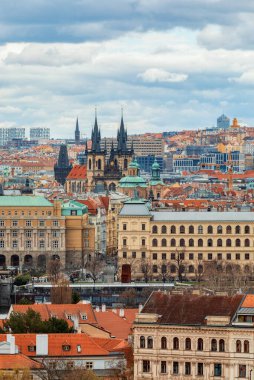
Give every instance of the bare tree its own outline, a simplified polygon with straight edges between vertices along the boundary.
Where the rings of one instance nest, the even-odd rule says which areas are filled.
[[[61,277],[61,263],[59,259],[50,259],[47,270],[50,280],[52,283],[57,284],[59,281]]]
[[[183,280],[184,275],[186,271],[185,253],[185,249],[183,246],[183,248],[181,251],[181,253],[177,248],[175,251],[175,259],[171,260],[174,264],[176,268],[176,270],[178,277],[179,281],[182,282]]]
[[[150,260],[146,259],[142,259],[140,265],[140,269],[144,277],[144,279],[146,283],[150,280],[152,279],[153,271],[152,264]]]
[[[42,362],[42,368],[36,371],[36,375],[42,380],[68,380],[71,378],[75,378],[75,380],[97,380],[98,378],[94,372],[87,369],[81,365],[75,365],[73,361],[61,359],[57,359],[49,360],[44,359]]]
[[[91,256],[87,262],[86,267],[91,277],[94,284],[96,283],[102,274],[105,267],[105,261],[99,255],[95,254],[92,257]]]

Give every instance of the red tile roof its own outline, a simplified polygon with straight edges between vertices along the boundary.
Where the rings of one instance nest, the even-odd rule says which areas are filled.
[[[241,307],[248,308],[254,308],[254,296],[253,294],[250,294],[246,295],[246,296],[241,306]]]
[[[39,363],[33,360],[22,354],[0,354],[0,369],[3,370],[25,369],[40,368],[43,366]]]
[[[227,296],[210,296],[186,295],[175,295],[165,294],[161,292],[153,292],[144,307],[141,313],[154,313],[160,315],[159,323],[180,324],[187,325],[206,325],[206,316],[228,316],[232,318],[244,297],[243,295]]]
[[[87,175],[87,169],[86,165],[75,165],[71,170],[67,177],[67,179],[73,180],[76,179],[86,179]]]

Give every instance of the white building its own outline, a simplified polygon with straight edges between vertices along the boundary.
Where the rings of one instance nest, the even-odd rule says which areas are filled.
[[[30,128],[30,140],[49,140],[50,138],[50,128]]]

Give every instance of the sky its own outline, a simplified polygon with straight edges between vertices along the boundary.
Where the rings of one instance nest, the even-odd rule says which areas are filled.
[[[254,126],[253,106],[254,102],[254,2],[248,0],[154,0],[0,0],[0,127],[50,127],[52,137],[70,138],[74,136],[75,121],[78,116],[82,137],[90,136],[96,107],[102,136],[114,136],[120,123],[122,107],[128,134],[204,128],[216,125],[216,118],[223,113],[232,118],[236,116],[241,124]]]

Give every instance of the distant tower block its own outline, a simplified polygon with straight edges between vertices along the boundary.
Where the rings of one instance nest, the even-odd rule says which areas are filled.
[[[230,120],[226,115],[222,114],[221,116],[217,118],[217,128],[222,129],[226,129],[230,127]]]
[[[78,117],[76,121],[75,137],[75,143],[78,144],[80,143],[80,133],[79,126]]]

